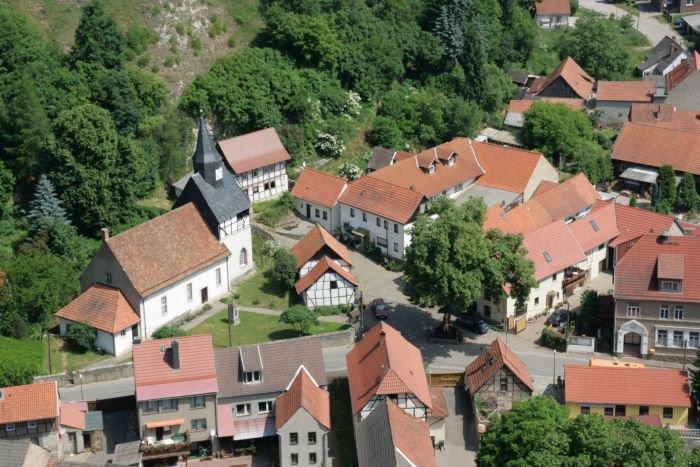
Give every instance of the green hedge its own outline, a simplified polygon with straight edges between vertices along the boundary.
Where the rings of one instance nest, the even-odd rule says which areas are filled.
[[[566,337],[562,334],[551,328],[545,327],[543,330],[541,335],[542,339],[542,344],[547,347],[554,349],[561,350],[565,349],[566,345]]]
[[[344,314],[348,313],[352,307],[349,305],[341,305],[339,306],[325,306],[314,308],[315,313],[319,316],[324,316]]]
[[[0,387],[28,384],[33,381],[33,377],[42,373],[43,363],[45,355],[45,347],[40,341],[34,340],[19,340],[0,336]]]

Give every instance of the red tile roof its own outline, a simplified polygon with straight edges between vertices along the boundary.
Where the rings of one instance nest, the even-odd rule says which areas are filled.
[[[646,234],[648,234],[652,231],[659,234],[670,229],[674,221],[673,216],[656,213],[644,209],[631,207],[615,203],[597,200],[593,210],[601,209],[611,203],[615,208],[615,216],[619,235],[609,243],[609,246],[614,247]]]
[[[537,196],[542,194],[558,185],[558,183],[553,182],[545,180],[542,180],[536,189],[532,196]]]
[[[484,170],[475,155],[471,140],[464,138],[457,138],[421,152],[414,157],[405,159],[394,164],[370,173],[367,177],[385,181],[409,190],[413,189],[428,198],[439,194],[456,186],[461,183],[466,183],[483,174]],[[453,166],[449,166],[444,155],[455,153]],[[435,167],[434,173],[428,173],[426,169],[431,165]],[[438,153],[443,154],[443,159],[438,158]]]
[[[325,248],[330,249],[339,258],[352,266],[352,260],[346,247],[336,239],[320,225],[316,224],[304,237],[291,248],[290,252],[295,256],[297,269],[301,267],[318,253]]]
[[[534,82],[529,91],[532,94],[538,94],[544,91],[553,82],[560,77],[568,84],[579,97],[585,100],[589,98],[595,80],[582,69],[571,57],[567,57],[561,62],[559,66],[546,77]]]
[[[533,105],[538,102],[545,102],[555,104],[557,103],[566,105],[574,110],[582,109],[584,105],[584,100],[576,98],[565,98],[543,97],[536,99],[530,99],[510,100],[507,112],[520,113],[525,113]]]
[[[659,253],[657,257],[657,278],[669,279],[684,280],[685,258],[684,254]],[[699,254],[697,258],[700,258]]]
[[[276,163],[291,160],[291,158],[281,141],[275,129],[273,128],[267,128],[254,132],[220,141],[218,146],[225,158],[227,163],[236,174],[241,174],[257,168],[261,168]]]
[[[212,340],[212,336],[207,334],[166,339],[149,340],[133,347],[133,359],[134,377],[137,401],[182,396],[214,393],[218,392]],[[172,364],[172,343],[176,339],[179,345],[179,369],[173,369]]]
[[[695,132],[700,131],[700,112],[686,111],[676,111],[672,104],[632,104],[630,112],[630,122],[637,123],[651,124],[656,126],[675,129],[674,130]]]
[[[638,240],[622,259],[617,262],[615,270],[614,291],[614,299],[664,300],[678,302],[700,302],[700,281],[696,280],[700,275],[700,237],[669,237],[665,244],[658,235],[645,235]],[[682,266],[682,292],[663,292],[659,290],[657,266],[659,255],[664,259],[672,259],[672,265],[664,264],[661,269],[670,269],[666,273],[680,278]],[[682,265],[678,259],[679,255],[683,257]]]
[[[694,156],[700,152],[700,133],[683,131],[646,124],[628,122],[624,124],[614,144],[611,156],[613,160],[659,168],[665,164],[671,164],[676,171],[689,172],[695,175],[700,175],[700,158]]]
[[[360,412],[370,399],[378,394],[391,394],[412,393],[427,407],[432,408],[430,392],[425,374],[420,350],[409,342],[395,329],[384,322],[380,322],[369,330],[362,339],[346,356],[352,408],[354,414]]]
[[[612,101],[635,102],[652,102],[655,89],[655,83],[647,81],[598,81],[596,96],[596,101]]]
[[[368,212],[404,225],[409,222],[417,211],[424,198],[422,194],[370,176],[364,176],[350,183],[340,198],[340,202],[354,208]],[[398,165],[398,164],[372,173],[371,175]]]
[[[295,284],[295,289],[298,295],[302,293],[312,285],[327,272],[330,270],[336,273],[354,286],[358,286],[358,282],[353,274],[342,267],[335,261],[331,259],[327,256],[323,256],[313,268],[306,274],[300,278]]]
[[[666,88],[667,92],[672,90],[681,84],[686,79],[696,71],[700,70],[700,55],[696,50],[692,56],[687,59],[682,60],[680,64],[666,75]]]
[[[617,227],[615,212],[615,208],[613,204],[607,204],[606,206],[591,212],[584,217],[578,219],[567,225],[583,250],[587,252],[613,239],[619,235],[619,231]]]
[[[449,414],[449,412],[443,389],[442,387],[434,386],[430,386],[430,392],[432,404],[432,407],[429,413],[429,417],[447,417]]]
[[[647,368],[620,368],[565,365],[565,401],[582,404],[635,405],[685,407],[691,407],[687,372],[675,369]]]
[[[569,0],[536,0],[535,3],[535,7],[536,15],[571,15],[571,8]]]
[[[527,366],[497,337],[488,347],[478,355],[476,359],[467,366],[465,372],[465,380],[471,395],[476,394],[478,390],[492,378],[504,366],[510,370],[518,379],[523,384],[532,392],[534,388]]]
[[[275,406],[275,421],[277,430],[284,426],[291,417],[301,409],[306,410],[316,421],[327,429],[331,428],[330,410],[329,393],[319,387],[310,375],[304,366],[301,366],[296,375],[285,392],[276,399]]]
[[[488,143],[473,141],[472,146],[479,162],[486,172],[477,179],[477,184],[516,193],[523,193],[532,176],[539,161],[544,157],[540,153]]]
[[[59,416],[59,406],[57,386],[55,381],[44,382],[25,385],[1,388],[2,396],[0,399],[0,424],[13,423],[49,419],[53,419]]]
[[[145,297],[196,272],[228,257],[230,253],[226,246],[221,244],[209,228],[193,203],[187,204],[130,229],[107,240],[106,245],[111,251],[118,262],[141,297]]]
[[[533,261],[535,268],[535,279],[539,281],[547,277],[585,260],[586,255],[566,224],[560,220],[551,223],[526,234],[523,241],[523,245],[528,251],[527,257]]]
[[[60,409],[60,425],[78,429],[85,429],[86,424],[85,419],[85,411],[84,411],[77,407],[69,404],[63,404]]]
[[[300,174],[291,192],[294,197],[302,200],[329,208],[334,207],[347,185],[344,179],[309,168],[304,168]]]
[[[119,289],[100,284],[94,284],[63,308],[56,312],[57,317],[66,319],[74,322],[87,323],[92,327],[110,333],[115,333],[138,323],[140,318]]]
[[[430,431],[427,424],[406,413],[402,410],[393,402],[387,401],[387,408],[393,442],[395,449],[399,450],[404,457],[413,465],[423,467],[434,467],[437,465],[435,459],[434,450],[430,436]],[[404,465],[404,462],[397,462],[397,465]]]

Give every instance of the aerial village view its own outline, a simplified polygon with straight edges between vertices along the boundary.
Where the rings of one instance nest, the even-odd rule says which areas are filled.
[[[0,3],[0,467],[452,467],[700,466],[700,193],[700,2],[685,0],[5,0]]]

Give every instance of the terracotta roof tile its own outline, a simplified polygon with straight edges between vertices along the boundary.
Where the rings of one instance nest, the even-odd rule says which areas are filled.
[[[571,8],[569,0],[536,0],[535,3],[535,7],[536,15],[571,15]]]
[[[430,388],[430,392],[432,403],[432,407],[429,414],[430,417],[447,417],[449,414],[449,412],[444,392],[442,387],[434,386]]]
[[[663,253],[659,253],[657,256],[657,278],[682,280],[684,279],[685,259],[685,255],[681,254]],[[699,254],[697,258],[700,258]]]
[[[695,279],[700,276],[700,237],[669,237],[665,244],[658,235],[645,235],[639,239],[616,265],[614,283],[614,299],[633,299],[664,300],[678,302],[700,302],[700,282]],[[670,269],[663,272],[680,278],[682,273],[682,292],[660,292],[658,282],[659,276],[657,264],[660,255],[662,255],[662,264],[665,259],[672,259],[672,265],[663,265],[662,269]],[[680,262],[678,256],[683,256],[682,271]]]
[[[614,205],[610,204],[604,207],[591,212],[584,217],[575,220],[571,223],[567,225],[581,247],[584,251],[589,251],[613,239],[619,235],[619,231],[617,227]]]
[[[159,398],[212,393],[217,393],[217,376],[214,361],[212,335],[206,334],[168,339],[149,340],[133,347],[133,358],[134,378],[137,400],[149,400]],[[177,339],[179,350],[179,369],[172,368],[172,344]]]
[[[544,193],[550,189],[555,187],[559,184],[557,183],[545,180],[542,180],[536,189],[532,196],[534,197],[540,195]]]
[[[472,147],[472,141],[465,138],[457,138],[421,152],[414,157],[405,159],[392,165],[370,173],[368,177],[380,180],[408,189],[412,189],[428,198],[437,195],[461,183],[466,183],[483,174],[484,170],[479,163]],[[452,166],[448,165],[444,158],[442,163],[437,156],[438,152],[445,154],[455,153],[454,163]],[[429,173],[425,170],[432,164],[435,168],[434,173]]]
[[[395,329],[384,322],[380,322],[370,329],[364,336],[346,356],[352,408],[353,413],[358,413],[375,394],[413,393],[426,407],[432,407],[432,401],[422,362],[422,358],[420,350],[409,342]]]
[[[532,198],[541,204],[553,219],[565,219],[572,216],[588,207],[591,207],[599,196],[595,188],[582,172],[548,190]]]
[[[658,168],[665,164],[671,164],[675,170],[700,175],[700,158],[694,156],[700,152],[700,133],[683,131],[646,124],[627,122],[623,127],[614,144],[611,156],[613,160]]]
[[[434,467],[436,464],[432,442],[430,436],[430,431],[427,424],[407,414],[391,401],[386,401],[393,440],[396,448],[415,466]],[[400,461],[396,465],[403,465]]]
[[[598,200],[594,206],[594,210],[600,209],[610,204],[614,205],[616,222],[619,231],[619,235],[609,243],[609,246],[615,247],[628,241],[646,234],[648,234],[652,231],[659,234],[670,229],[674,221],[673,216],[656,213],[644,209],[631,207],[615,203]]]
[[[130,229],[107,240],[106,245],[110,249],[138,293],[145,297],[214,263],[228,257],[230,253],[226,246],[220,243],[204,221],[200,213],[193,203],[187,204]]]
[[[296,282],[295,287],[297,294],[300,294],[316,282],[325,273],[330,270],[338,274],[354,286],[358,286],[358,282],[353,274],[342,267],[335,261],[331,259],[327,256],[323,256],[313,268]]]
[[[472,144],[478,160],[485,171],[477,180],[477,184],[516,193],[523,193],[532,176],[539,161],[544,157],[540,153],[488,143],[473,141]]]
[[[649,124],[661,127],[690,132],[700,132],[700,112],[684,111],[676,111],[672,104],[632,104],[630,112],[630,122],[637,123]]]
[[[520,113],[525,113],[533,105],[538,102],[545,102],[554,104],[558,103],[566,105],[574,110],[582,109],[584,105],[584,100],[575,98],[563,98],[541,97],[537,99],[530,99],[510,100],[507,112]]]
[[[504,366],[508,368],[531,392],[535,390],[527,366],[497,337],[487,348],[478,355],[476,359],[467,366],[465,372],[465,382],[472,396],[497,373]]]
[[[696,51],[687,59],[682,60],[680,64],[672,70],[665,76],[666,80],[666,90],[667,92],[672,90],[678,86],[692,74],[700,69],[700,54]]]
[[[336,239],[320,225],[316,224],[304,237],[291,248],[290,252],[295,256],[297,269],[301,267],[307,262],[324,249],[329,249],[338,258],[352,265],[352,260],[346,247]]]
[[[613,101],[636,102],[652,102],[655,90],[655,83],[646,81],[598,81],[596,96],[596,101]]]
[[[86,424],[85,421],[85,411],[81,410],[77,407],[65,404],[61,406],[60,413],[60,425],[78,429],[85,429]]]
[[[535,269],[535,279],[539,281],[549,276],[585,260],[586,256],[583,250],[566,224],[561,219],[524,235],[523,245],[528,252],[527,257],[534,262]]]
[[[115,333],[138,323],[140,318],[119,289],[100,284],[94,284],[63,308],[56,312],[55,316],[75,322],[87,323],[92,327],[110,333]]]
[[[620,368],[565,365],[565,402],[614,405],[637,405],[687,407],[691,407],[688,382],[688,375],[686,371],[674,369],[648,368]]]
[[[301,366],[298,371],[294,379],[290,384],[286,392],[278,397],[275,403],[275,421],[277,430],[284,426],[289,419],[300,409],[306,410],[316,421],[327,429],[331,428],[330,410],[329,393],[318,386],[304,366]]]
[[[536,80],[533,83],[529,91],[532,94],[539,94],[549,87],[550,84],[560,77],[570,86],[579,97],[585,100],[589,98],[595,80],[588,74],[570,57],[566,57],[557,68],[544,78]]]
[[[299,199],[326,207],[331,208],[335,206],[340,196],[345,189],[347,185],[344,179],[309,168],[304,168],[300,174],[291,192],[293,196]]]
[[[53,419],[59,416],[59,406],[57,386],[55,381],[44,382],[25,385],[1,388],[2,396],[0,399],[0,424],[30,421],[48,419]]]
[[[407,224],[417,212],[420,205],[424,198],[422,194],[373,177],[371,175],[393,168],[399,164],[385,168],[351,182],[339,199],[341,203],[379,216],[401,224]]]
[[[291,158],[281,141],[274,127],[264,129],[220,141],[218,146],[225,158],[227,163],[236,174],[241,174],[257,168],[261,168],[276,163],[291,160]]]

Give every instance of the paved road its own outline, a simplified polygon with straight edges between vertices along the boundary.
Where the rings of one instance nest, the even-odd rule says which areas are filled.
[[[653,46],[667,35],[672,37],[680,35],[667,23],[658,21],[655,17],[662,14],[648,2],[638,2],[639,14],[639,31],[647,37]],[[580,7],[598,12],[607,15],[623,16],[630,14],[614,4],[601,0],[579,0]]]
[[[126,378],[97,383],[86,384],[82,385],[82,392],[80,385],[76,385],[59,389],[59,393],[62,401],[77,401],[84,400],[91,401],[129,396],[135,394],[134,383],[133,377]]]

